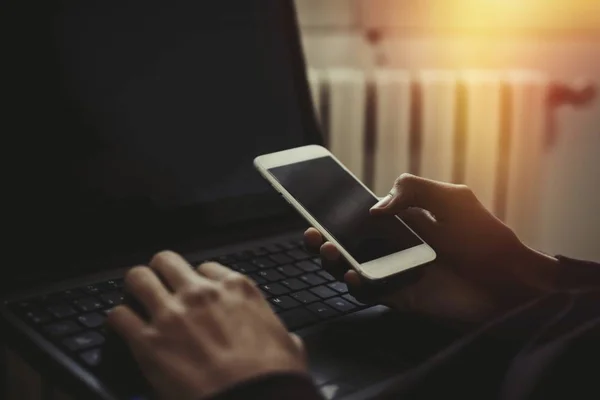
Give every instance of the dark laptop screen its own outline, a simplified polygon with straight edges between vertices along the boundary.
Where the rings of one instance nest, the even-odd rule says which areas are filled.
[[[55,250],[75,247],[82,256],[99,249],[108,253],[118,244],[126,246],[174,234],[176,230],[204,230],[219,224],[211,210],[220,203],[239,204],[226,214],[233,220],[261,216],[261,209],[243,210],[245,198],[260,198],[270,190],[251,166],[254,156],[315,141],[312,125],[307,125],[306,92],[300,48],[288,33],[296,28],[290,11],[277,0],[139,2],[135,1],[98,1],[46,3],[40,9],[24,13],[15,28],[12,57],[14,89],[12,102],[20,123],[15,133],[14,158],[21,160],[13,166],[18,173],[12,198],[18,205],[18,212],[28,226],[25,238]]]

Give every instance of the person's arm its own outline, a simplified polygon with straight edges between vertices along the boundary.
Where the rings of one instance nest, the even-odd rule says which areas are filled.
[[[561,267],[557,259],[534,250],[522,243],[513,231],[484,207],[468,187],[434,181],[403,173],[396,181],[389,195],[372,207],[371,214],[390,217],[397,215],[423,238],[438,254],[435,263],[422,267],[419,280],[402,283],[402,273],[397,278],[398,285],[389,285],[385,288],[377,287],[375,292],[369,290],[372,285],[362,279],[357,272],[352,270],[332,243],[325,243],[321,234],[313,228],[306,231],[305,240],[307,247],[320,254],[325,267],[340,280],[344,280],[356,296],[368,302],[379,302],[394,308],[408,309],[456,325],[468,328],[489,320],[532,298],[556,291],[555,283]]]
[[[389,393],[389,398],[429,399],[445,397],[467,399],[492,399],[507,400],[596,399],[600,398],[600,386],[597,382],[597,374],[600,364],[600,290],[575,293],[557,292],[528,302],[488,322],[475,331],[465,336],[421,365],[398,378]]]
[[[560,255],[556,257],[558,259],[560,267],[555,279],[554,286],[558,289],[582,289],[600,287],[600,263],[589,261],[578,260]]]

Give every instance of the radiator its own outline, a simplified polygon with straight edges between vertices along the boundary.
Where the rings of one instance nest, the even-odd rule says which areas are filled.
[[[540,183],[545,179],[545,154],[552,142],[554,127],[552,96],[557,86],[543,73],[532,71],[424,71],[413,73],[402,70],[380,70],[368,71],[338,68],[322,69],[309,68],[308,75],[313,100],[326,143],[330,150],[378,195],[386,195],[398,174],[408,172],[437,180],[466,184],[471,187],[481,202],[496,215],[512,227],[524,242],[536,246],[539,238]]]

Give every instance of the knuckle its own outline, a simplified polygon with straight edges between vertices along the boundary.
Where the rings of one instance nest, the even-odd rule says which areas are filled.
[[[158,330],[151,327],[143,329],[139,332],[141,338],[146,345],[149,345],[149,348],[155,349],[157,345],[159,345],[162,338],[161,332]]]
[[[223,282],[223,286],[228,290],[240,290],[247,293],[251,292],[256,291],[256,287],[254,283],[250,279],[243,275],[238,273],[236,273],[228,276]]]
[[[463,184],[459,184],[461,185],[456,185],[456,191],[460,198],[467,200],[472,200],[476,198],[475,194],[474,193],[471,188]]]
[[[221,294],[216,285],[210,284],[211,285],[199,284],[191,284],[182,289],[182,297],[185,302],[195,304],[201,304],[216,300],[220,297]]]
[[[155,319],[157,325],[169,326],[179,324],[184,320],[185,314],[184,309],[173,304],[163,306],[156,314]]]
[[[408,185],[412,185],[417,178],[416,176],[409,173],[402,173],[395,181],[395,186],[398,187],[404,187]]]

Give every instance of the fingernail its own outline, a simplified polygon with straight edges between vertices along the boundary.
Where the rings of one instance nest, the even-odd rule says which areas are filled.
[[[371,210],[376,209],[382,209],[386,207],[391,201],[393,197],[391,193],[389,194],[383,198],[372,207]]]

